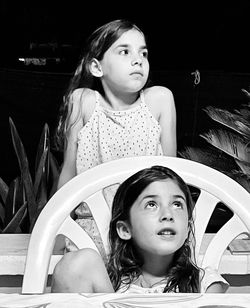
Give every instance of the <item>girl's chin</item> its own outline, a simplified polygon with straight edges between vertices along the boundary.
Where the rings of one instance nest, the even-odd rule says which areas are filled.
[[[142,90],[144,86],[144,84],[141,84],[137,85],[129,87],[128,91],[127,92],[133,93],[138,92]]]

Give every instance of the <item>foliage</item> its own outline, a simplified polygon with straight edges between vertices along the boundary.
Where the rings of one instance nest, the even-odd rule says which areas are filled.
[[[34,181],[32,179],[29,168],[29,164],[25,150],[16,128],[11,118],[9,119],[12,141],[18,161],[20,169],[20,176],[16,177],[10,184],[9,187],[0,177],[0,233],[30,233],[39,214],[47,202],[47,200],[55,193],[57,181],[59,174],[59,166],[55,158],[50,149],[49,132],[49,128],[47,124],[45,124],[38,144],[35,162],[35,168]]]
[[[223,172],[238,182],[246,189],[250,192],[250,150],[249,146],[250,142],[250,94],[247,90],[243,89],[243,93],[247,96],[249,102],[245,104],[241,105],[241,109],[232,111],[227,110],[210,106],[206,107],[204,110],[211,119],[216,122],[215,128],[211,129],[206,133],[199,135],[203,138],[210,144],[206,149],[200,149],[188,147],[183,151],[179,153],[182,157],[203,163]]]

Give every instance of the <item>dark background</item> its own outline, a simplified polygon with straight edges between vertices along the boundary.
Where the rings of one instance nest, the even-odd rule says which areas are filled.
[[[13,62],[16,58],[29,53],[30,43],[55,43],[64,47],[57,49],[58,54],[63,51],[68,63],[74,61],[79,56],[78,49],[89,34],[97,27],[113,19],[122,18],[128,18],[135,22],[147,34],[150,50],[150,59],[152,68],[159,69],[181,69],[185,68],[216,69],[243,71],[249,71],[249,30],[250,0],[227,1],[223,0],[183,1],[151,1],[147,2],[129,1],[117,1],[113,3],[106,1],[68,1],[64,2],[54,1],[16,1],[2,0],[0,9],[1,41],[1,49],[4,54],[1,58],[2,62]]]
[[[202,109],[208,105],[235,108],[246,101],[241,92],[241,88],[248,89],[250,85],[249,36],[250,0],[226,1],[152,1],[148,3],[135,1],[117,1],[113,3],[105,1],[69,1],[65,3],[60,1],[23,1],[13,2],[4,0],[0,1],[0,29],[1,45],[0,68],[0,138],[1,142],[0,161],[0,176],[8,183],[19,174],[18,164],[11,140],[9,125],[9,116],[13,120],[25,147],[32,171],[34,165],[36,149],[44,124],[48,123],[52,134],[55,128],[58,109],[67,84],[79,58],[84,41],[91,32],[103,24],[117,18],[126,18],[132,20],[143,30],[147,37],[152,76],[154,82],[168,87],[173,91],[177,109],[178,149],[191,145],[199,146],[204,144],[198,134],[212,126]],[[48,58],[45,66],[27,65],[17,59],[30,57]],[[194,77],[191,73],[198,69],[201,75],[201,83],[194,87]],[[54,59],[61,59],[58,63]]]

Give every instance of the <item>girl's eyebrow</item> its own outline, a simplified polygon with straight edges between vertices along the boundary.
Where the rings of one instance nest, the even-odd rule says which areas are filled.
[[[174,198],[180,198],[184,200],[186,203],[186,198],[181,195],[173,195]]]
[[[131,45],[129,44],[121,44],[119,45],[118,45],[114,48],[127,48]],[[140,50],[147,49],[147,46],[145,45],[141,45],[143,46],[140,46],[139,50],[140,48]]]
[[[150,198],[156,198],[160,196],[158,195],[150,194],[152,195],[147,195],[142,198],[142,200]],[[172,197],[176,199],[179,198],[183,200],[185,202],[186,202],[186,198],[184,196],[180,195],[173,195]]]
[[[158,195],[147,195],[143,197],[142,200],[149,198],[156,198],[160,196]]]

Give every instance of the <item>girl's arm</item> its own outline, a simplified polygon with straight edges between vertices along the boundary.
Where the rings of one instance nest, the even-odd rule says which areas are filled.
[[[229,286],[229,284],[218,272],[218,271],[210,267],[206,267],[201,273],[202,274],[203,272],[203,276],[201,282],[201,288],[202,292],[209,293],[225,293],[227,290]]]
[[[225,285],[220,282],[216,282],[212,283],[206,290],[206,293],[225,293],[227,289],[227,287],[225,287]]]
[[[176,111],[174,99],[172,92],[168,88],[160,86],[156,86],[151,88],[150,92],[148,92],[148,100],[150,103],[150,107],[152,111],[159,123],[161,127],[161,143],[164,155],[169,156],[176,156],[177,149],[176,132]]]
[[[71,252],[66,253],[63,257],[57,264],[55,267],[52,278],[51,292],[62,293],[114,293],[114,290],[108,275],[106,268],[102,259],[100,255],[92,249],[86,248],[77,251]]]
[[[74,137],[72,135],[68,137],[68,141],[66,148],[64,152],[64,159],[61,172],[59,177],[58,182],[57,189],[61,188],[62,186],[76,175],[76,148],[77,150],[76,142],[74,139]]]
[[[77,89],[72,95],[71,99],[72,107],[72,111],[69,119],[67,135],[66,147],[64,153],[64,159],[61,172],[58,181],[57,189],[61,188],[62,186],[76,175],[76,163],[77,141],[77,136],[79,131],[83,125],[83,119],[81,111],[81,96],[77,93],[78,91]]]
[[[165,89],[164,94],[162,97],[161,103],[161,107],[162,107],[160,116],[159,121],[162,130],[161,137],[161,143],[163,151],[163,154],[167,156],[176,156],[177,149],[176,132],[176,111],[174,99],[173,95],[171,91],[167,89]]]

